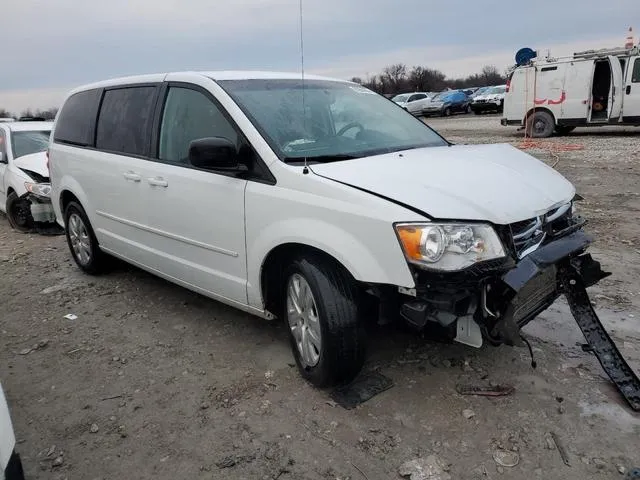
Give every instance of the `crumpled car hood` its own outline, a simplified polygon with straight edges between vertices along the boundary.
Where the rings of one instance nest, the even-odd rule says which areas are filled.
[[[15,166],[21,169],[31,171],[48,178],[50,175],[49,170],[47,167],[47,163],[46,152],[39,152],[33,154],[25,155],[14,160],[13,163]]]
[[[555,170],[544,163],[508,144],[461,146],[424,148],[344,161],[314,165],[310,167],[314,173],[396,201],[424,212],[433,218],[455,220],[481,220],[503,225],[535,217],[572,200],[575,194],[575,187]]]

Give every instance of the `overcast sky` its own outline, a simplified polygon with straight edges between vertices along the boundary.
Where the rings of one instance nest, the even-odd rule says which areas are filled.
[[[70,88],[85,83],[121,75],[182,70],[249,69],[300,70],[299,19],[298,0],[17,0],[3,2],[1,13],[2,63],[0,78],[0,106],[11,110],[55,106]],[[468,0],[303,0],[306,71],[344,78],[373,75],[390,63],[418,64],[441,69],[451,78],[476,72],[485,64],[495,64],[501,70],[513,61],[515,50],[524,46],[545,50],[549,47],[555,55],[570,54],[573,50],[623,45],[627,27],[635,23],[640,31],[640,0],[547,0],[525,1],[486,0],[473,2]]]

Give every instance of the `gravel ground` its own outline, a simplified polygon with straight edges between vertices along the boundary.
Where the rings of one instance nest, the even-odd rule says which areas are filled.
[[[373,330],[368,365],[393,379],[395,386],[351,412],[334,405],[327,391],[313,389],[298,377],[282,326],[261,321],[154,277],[133,267],[117,264],[112,273],[99,277],[85,277],[72,263],[63,238],[16,234],[0,217],[0,374],[10,405],[28,479],[112,479],[116,478],[191,479],[399,479],[399,469],[407,461],[428,462],[442,473],[433,479],[544,479],[623,478],[619,471],[640,464],[640,417],[627,408],[593,356],[580,350],[581,334],[561,299],[528,328],[538,366],[532,370],[527,349],[484,347],[478,350],[459,345],[442,345],[418,338],[395,326]],[[614,274],[590,291],[598,311],[630,364],[640,372],[640,225],[640,130],[582,130],[566,137],[550,139],[530,152],[551,164],[575,183],[585,199],[579,207],[590,220],[589,230],[598,237],[592,253]],[[507,142],[518,145],[522,139],[513,128],[500,127],[497,116],[462,116],[449,119],[431,119],[427,122],[456,143]],[[516,392],[509,396],[491,399],[457,395],[455,387],[458,382],[512,384]],[[516,466],[500,466],[494,458],[506,451],[516,453]],[[560,144],[581,145],[583,150],[552,153],[549,146]],[[552,435],[566,452],[569,466],[565,465]]]

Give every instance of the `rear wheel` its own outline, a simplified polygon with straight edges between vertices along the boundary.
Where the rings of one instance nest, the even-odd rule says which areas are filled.
[[[333,384],[349,382],[360,372],[365,359],[365,332],[359,313],[357,284],[341,266],[320,257],[304,256],[293,260],[286,272],[284,290],[284,312],[287,323],[293,353],[301,375],[308,381],[319,388]]]
[[[19,197],[15,192],[11,192],[7,197],[6,206],[6,212],[9,223],[14,229],[22,233],[27,233],[32,231],[34,223],[30,208],[31,203],[28,199]]]
[[[443,116],[447,117],[451,115],[451,110],[448,106],[447,108],[445,108],[443,112]]]
[[[547,138],[553,134],[555,127],[555,122],[553,116],[549,113],[545,111],[537,111],[530,115],[527,120],[527,135],[534,138]]]
[[[69,248],[76,264],[85,272],[91,274],[96,274],[100,273],[104,270],[105,262],[105,255],[100,248],[91,225],[83,208],[79,203],[72,201],[67,206],[65,210],[65,227],[67,241]]]

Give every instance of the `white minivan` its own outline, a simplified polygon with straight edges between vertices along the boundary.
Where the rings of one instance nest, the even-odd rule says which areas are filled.
[[[452,145],[424,123],[380,95],[352,82],[298,74],[241,72],[186,72],[122,78],[81,87],[70,93],[56,118],[48,151],[52,186],[51,196],[59,223],[65,226],[69,247],[78,267],[91,274],[103,270],[108,256],[115,256],[180,285],[263,318],[282,318],[287,323],[294,354],[302,376],[317,386],[352,380],[365,361],[366,323],[397,318],[450,340],[478,347],[484,342],[522,345],[519,330],[563,294],[558,272],[570,269],[589,287],[605,276],[598,264],[585,252],[591,240],[582,230],[583,220],[573,214],[575,189],[563,176],[537,159],[509,145]]]

